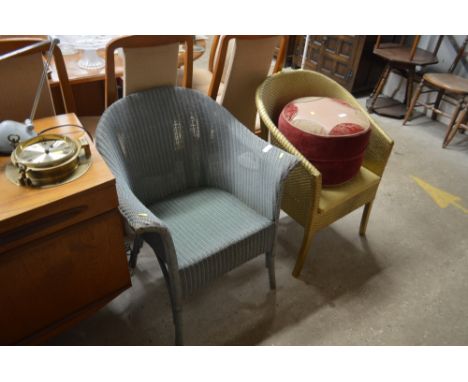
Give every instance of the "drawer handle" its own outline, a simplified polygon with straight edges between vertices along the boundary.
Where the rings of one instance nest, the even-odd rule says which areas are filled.
[[[31,234],[63,222],[72,218],[81,213],[87,209],[86,205],[82,206],[79,206],[44,217],[32,222],[26,224],[19,228],[9,231],[8,231],[0,236],[0,245],[4,245],[9,243],[13,241],[19,240]]]

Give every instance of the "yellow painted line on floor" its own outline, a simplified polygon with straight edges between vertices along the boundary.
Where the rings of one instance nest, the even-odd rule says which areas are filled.
[[[449,193],[443,190],[433,186],[425,181],[415,176],[410,176],[422,189],[428,193],[437,205],[441,208],[445,208],[451,205],[467,214],[468,214],[468,209],[464,207],[460,202],[461,198],[455,195]]]

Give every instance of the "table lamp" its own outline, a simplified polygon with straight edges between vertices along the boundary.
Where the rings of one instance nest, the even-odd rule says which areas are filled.
[[[20,122],[9,120],[2,121],[0,124],[0,155],[9,155],[13,150],[16,144],[22,141],[30,139],[37,135],[34,130],[33,122],[39,102],[43,87],[46,81],[48,71],[54,48],[59,43],[58,39],[49,37],[48,40],[41,41],[5,54],[0,56],[0,61],[21,55],[35,49],[50,43],[50,47],[48,51],[46,60],[33,103],[32,109],[29,117],[24,122]]]

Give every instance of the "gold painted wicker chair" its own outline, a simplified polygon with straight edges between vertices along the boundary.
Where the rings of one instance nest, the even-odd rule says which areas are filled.
[[[258,89],[256,95],[256,104],[260,115],[262,132],[269,133],[272,144],[298,157],[302,165],[295,168],[290,174],[285,184],[282,205],[282,209],[297,222],[304,227],[304,237],[293,272],[294,277],[299,276],[310,248],[315,233],[361,206],[365,206],[362,217],[359,234],[364,235],[374,199],[385,167],[393,146],[393,141],[372,119],[365,110],[349,92],[333,80],[317,72],[302,70],[284,71],[268,78]],[[369,145],[366,150],[363,164],[358,175],[341,186],[322,188],[322,175],[284,136],[277,128],[278,117],[283,107],[290,101],[304,96],[322,96],[342,99],[361,110],[368,116],[371,123],[372,131]]]

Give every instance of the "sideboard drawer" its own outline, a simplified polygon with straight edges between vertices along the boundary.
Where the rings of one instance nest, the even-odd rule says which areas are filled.
[[[108,186],[77,194],[62,200],[31,211],[26,216],[18,215],[13,219],[2,222],[0,229],[0,257],[6,251],[12,248],[37,240],[42,237],[72,225],[116,208],[118,204],[115,188],[112,183]]]

